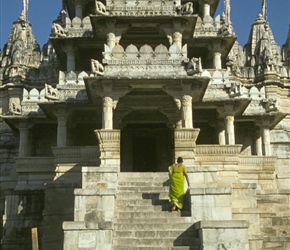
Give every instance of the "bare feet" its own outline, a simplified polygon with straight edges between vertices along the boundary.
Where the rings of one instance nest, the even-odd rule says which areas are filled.
[[[177,210],[176,209],[176,205],[173,205],[172,210],[173,211]]]

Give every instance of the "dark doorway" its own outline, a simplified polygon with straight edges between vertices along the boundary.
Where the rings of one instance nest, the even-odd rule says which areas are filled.
[[[133,171],[136,172],[152,172],[156,171],[157,164],[156,157],[156,137],[150,136],[134,136],[133,139]]]

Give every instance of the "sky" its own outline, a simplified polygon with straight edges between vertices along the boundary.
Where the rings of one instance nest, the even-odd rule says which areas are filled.
[[[29,0],[28,19],[32,25],[32,27],[36,40],[39,44],[42,47],[48,40],[52,24],[52,21],[56,19],[61,8],[62,2],[61,0]],[[261,4],[262,0],[231,0],[231,19],[236,34],[238,38],[238,42],[243,46],[247,43],[252,24],[261,10]],[[281,47],[286,41],[287,35],[289,30],[290,18],[290,0],[267,0],[267,19],[273,32],[275,40]],[[12,27],[13,21],[17,20],[23,9],[23,0],[0,0],[0,49],[2,50],[7,40]],[[215,16],[222,13],[223,11],[224,0],[220,0],[219,6]]]

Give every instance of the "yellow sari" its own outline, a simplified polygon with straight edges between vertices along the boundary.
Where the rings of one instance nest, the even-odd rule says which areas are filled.
[[[178,168],[176,164],[174,164],[169,167],[170,182],[169,195],[169,201],[173,204],[174,204],[180,209],[184,208],[183,207],[184,197],[184,173],[186,173],[186,167],[183,165],[179,167]]]

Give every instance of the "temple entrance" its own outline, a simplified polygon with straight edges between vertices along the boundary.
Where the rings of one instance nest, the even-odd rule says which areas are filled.
[[[156,161],[157,156],[156,155],[156,137],[150,136],[134,136],[133,139],[133,171],[136,172],[152,172],[156,171],[157,162]]]
[[[148,125],[143,124],[143,126],[134,126],[132,125],[121,130],[121,172],[165,172],[168,170],[168,166],[171,164],[174,159],[173,134],[173,130],[168,128],[165,124],[160,124]]]

